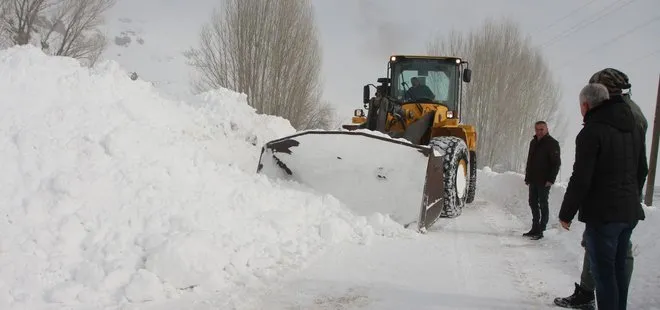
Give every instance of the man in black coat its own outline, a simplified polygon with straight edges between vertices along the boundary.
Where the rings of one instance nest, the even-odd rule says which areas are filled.
[[[624,93],[624,90],[631,89],[632,86],[627,75],[619,70],[612,68],[605,68],[593,74],[587,83],[599,83],[604,85],[608,90],[610,99],[625,101],[630,107],[637,125],[645,138],[647,132],[648,122],[637,104],[632,99],[630,93]],[[565,297],[559,297],[554,299],[555,305],[567,308],[571,308],[590,309],[595,308],[595,285],[587,252],[585,251],[583,262],[582,270],[579,283],[575,283],[574,291],[572,295]],[[625,271],[628,283],[629,282],[634,268],[634,257],[632,251],[632,244],[629,242],[627,253]],[[581,246],[586,247],[583,236]]]
[[[532,213],[532,229],[523,235],[536,240],[543,238],[543,233],[546,229],[549,215],[549,205],[548,201],[550,188],[555,181],[561,165],[560,152],[560,147],[558,141],[551,136],[548,132],[547,122],[542,121],[535,122],[535,134],[530,143],[526,165],[525,182],[528,186],[529,190],[529,203]]]
[[[581,111],[584,118],[584,126],[576,138],[576,152],[572,175],[568,184],[559,215],[561,226],[568,230],[573,219],[579,210],[578,220],[585,223],[584,239],[591,266],[592,274],[595,280],[598,309],[626,309],[629,282],[625,269],[626,252],[628,248],[632,232],[639,221],[645,218],[640,201],[640,196],[648,170],[643,132],[636,123],[630,106],[619,96],[609,97],[608,89],[603,84],[591,83],[584,87],[579,96]]]

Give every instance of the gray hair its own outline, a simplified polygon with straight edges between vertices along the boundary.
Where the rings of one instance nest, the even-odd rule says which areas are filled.
[[[583,87],[579,95],[580,103],[587,102],[590,108],[597,106],[604,101],[609,99],[609,92],[606,86],[602,84],[598,83],[590,83]]]

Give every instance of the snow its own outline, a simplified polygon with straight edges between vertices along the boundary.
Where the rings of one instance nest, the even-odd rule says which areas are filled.
[[[563,184],[554,186],[551,193],[551,226],[544,239],[535,242],[520,235],[529,229],[531,221],[523,175],[515,173],[494,173],[487,167],[478,171],[479,183],[475,202],[469,205],[457,219],[441,219],[427,234],[417,238],[375,239],[369,248],[352,244],[328,250],[325,255],[303,271],[289,276],[261,292],[253,292],[260,296],[234,308],[239,309],[505,309],[558,309],[551,301],[556,297],[565,297],[573,293],[573,282],[579,282],[583,251],[579,244],[584,224],[576,222],[568,232],[559,227],[556,217],[565,189]],[[660,300],[656,293],[660,278],[660,269],[654,261],[660,256],[657,244],[659,235],[656,228],[660,219],[656,207],[645,207],[647,219],[638,225],[633,235],[635,250],[635,266],[629,298],[629,309],[660,309]],[[207,307],[200,306],[194,309],[213,309],[214,302],[209,302]]]
[[[0,109],[0,159],[3,163],[0,179],[0,309],[9,309],[335,309],[554,309],[552,298],[570,295],[580,275],[583,254],[580,239],[584,225],[576,221],[568,232],[559,227],[556,217],[566,184],[554,185],[550,197],[550,223],[544,239],[534,241],[521,237],[531,220],[523,177],[515,172],[496,173],[487,168],[478,171],[477,197],[457,219],[442,219],[424,235],[397,225],[378,205],[367,205],[373,209],[355,210],[344,200],[308,186],[255,173],[263,143],[295,132],[286,119],[257,114],[247,105],[246,96],[222,89],[177,101],[160,94],[149,81],[132,81],[116,62],[105,62],[90,70],[67,58],[47,57],[34,47],[18,47],[0,51]],[[660,309],[657,291],[660,281],[658,207],[644,207],[647,217],[633,232],[635,264],[629,299],[631,309]],[[360,142],[345,145],[330,140],[324,149],[343,150],[360,147]],[[380,158],[406,166],[406,157],[388,157],[379,149]],[[320,170],[337,168],[332,162],[321,161]],[[360,173],[353,172],[351,183],[358,184]],[[414,191],[400,182],[401,192]]]
[[[466,189],[468,185],[468,180],[467,175],[465,170],[461,169],[460,170],[461,166],[456,172],[456,181],[457,187],[458,197],[462,199],[466,193]]]
[[[344,208],[336,198],[304,191],[298,186],[269,179],[255,173],[261,144],[275,137],[294,132],[288,121],[277,117],[258,115],[245,103],[245,96],[224,90],[204,94],[185,103],[163,98],[149,82],[134,81],[114,62],[103,62],[90,71],[69,58],[46,56],[36,48],[18,47],[0,51],[0,92],[3,96],[0,118],[0,143],[3,171],[0,175],[0,209],[4,218],[0,227],[0,309],[87,306],[91,308],[176,298],[187,292],[199,293],[226,290],[251,283],[298,267],[320,250],[340,241],[365,242],[373,234],[396,235],[400,227],[354,215]]]
[[[467,190],[469,182],[469,176],[468,178],[470,167],[473,163],[466,162],[465,167],[458,165],[456,170],[452,173],[455,180],[456,187],[458,198],[463,199],[467,193]],[[469,154],[468,157],[469,159]]]
[[[529,285],[530,281],[520,270],[530,270],[535,262],[523,259],[539,256],[519,252],[534,249],[534,243],[515,236],[513,231],[501,232],[514,226],[508,219],[506,213],[491,204],[480,202],[454,220],[444,221],[422,238],[411,240],[378,240],[369,248],[350,246],[332,251],[303,273],[287,280],[276,290],[264,294],[260,302],[249,308],[256,309],[271,305],[273,309],[311,309],[314,304],[322,304],[317,309],[541,309],[544,303],[531,296],[542,289]]]
[[[644,206],[646,219],[639,222],[632,235],[634,262],[634,268],[629,295],[629,309],[660,309],[660,297],[654,294],[660,286],[660,267],[657,263],[657,257],[660,257],[660,232],[657,228],[660,223],[660,216],[657,205],[651,207]],[[557,262],[566,262],[574,268],[572,281],[579,282],[584,250],[580,245],[584,224],[576,219],[571,224],[570,231],[563,230],[560,225],[557,217],[566,188],[566,183],[552,185],[549,197],[549,217],[548,229],[544,235],[551,244],[553,251],[547,254]],[[478,195],[485,196],[491,202],[503,208],[514,217],[520,219],[525,226],[520,228],[521,231],[529,229],[531,222],[531,212],[527,204],[527,189],[524,185],[524,176],[515,172],[496,173],[486,167],[479,175]],[[566,296],[572,293],[569,283],[563,285]],[[660,199],[660,195],[656,194],[654,204]]]

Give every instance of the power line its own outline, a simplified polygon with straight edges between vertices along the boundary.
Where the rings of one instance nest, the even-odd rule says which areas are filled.
[[[623,64],[623,66],[625,66],[635,62],[638,62],[644,60],[657,54],[660,54],[660,49],[658,49],[654,51],[639,57],[634,58],[631,60]]]
[[[569,65],[577,59],[581,58],[583,56],[590,54],[595,51],[599,50],[613,43],[617,42],[617,40],[638,30],[656,21],[660,20],[660,16],[657,16],[640,24],[639,24],[632,28],[620,34],[619,35],[608,40],[577,57],[574,57],[564,66]]]
[[[591,0],[585,4],[575,9],[574,9],[567,14],[557,20],[542,28],[548,29],[554,26],[558,23],[573,15],[574,14],[587,6],[593,3],[598,0]]]
[[[599,14],[609,9],[620,1],[617,1],[600,10],[597,14],[596,18],[584,23],[584,20],[542,44],[541,43],[541,47],[549,46],[572,34],[581,29],[609,15],[630,4],[638,0],[628,0],[628,1],[615,8],[608,12],[602,15]]]
[[[618,6],[619,7],[611,8],[615,5],[621,1],[617,0],[606,7],[597,12],[593,17],[595,16],[595,18],[588,21],[584,20],[581,21],[577,24],[542,44],[541,46],[550,46],[564,38],[567,37],[583,28],[584,28],[602,19],[624,7],[638,0],[629,0]],[[607,13],[600,14],[604,12]]]

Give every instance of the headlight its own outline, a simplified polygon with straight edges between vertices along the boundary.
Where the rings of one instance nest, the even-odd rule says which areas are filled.
[[[355,109],[354,112],[354,116],[357,117],[363,117],[364,115],[364,111],[361,109]]]
[[[454,115],[453,116],[453,111],[449,110],[446,112],[446,116],[448,119],[452,119]]]

